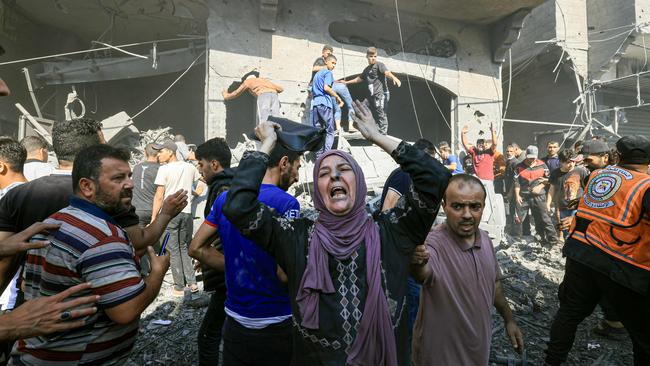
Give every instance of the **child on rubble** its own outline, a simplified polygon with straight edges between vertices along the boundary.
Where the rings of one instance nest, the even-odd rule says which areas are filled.
[[[334,114],[334,106],[331,97],[335,98],[337,104],[342,108],[343,102],[336,92],[331,88],[334,81],[332,71],[336,67],[337,60],[334,55],[330,55],[325,58],[326,68],[320,70],[314,76],[312,84],[312,93],[313,97],[311,118],[311,122],[314,127],[322,127],[326,129],[326,135],[325,142],[322,148],[316,153],[317,157],[326,151],[330,150],[333,144],[335,127]]]

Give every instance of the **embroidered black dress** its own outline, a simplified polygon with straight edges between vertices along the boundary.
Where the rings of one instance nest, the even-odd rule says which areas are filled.
[[[267,167],[269,157],[264,152],[246,152],[240,163],[223,209],[225,215],[242,233],[273,255],[287,275],[295,330],[292,365],[345,365],[346,351],[354,341],[363,312],[367,292],[365,250],[365,244],[347,260],[341,261],[329,256],[329,270],[336,292],[321,295],[319,309],[320,329],[312,330],[302,327],[300,316],[295,298],[306,266],[309,242],[313,232],[314,222],[308,218],[289,219],[276,216],[274,211],[257,200],[259,188]],[[396,340],[399,365],[409,365],[408,352],[406,295],[410,258],[415,246],[423,243],[435,218],[443,194],[451,175],[445,167],[421,151],[402,141],[391,155],[410,176],[413,183],[408,193],[401,197],[396,207],[391,210],[376,216],[375,221],[379,228],[381,247],[382,285],[387,297]]]

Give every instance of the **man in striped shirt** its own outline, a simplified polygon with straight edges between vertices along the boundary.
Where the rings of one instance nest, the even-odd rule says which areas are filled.
[[[143,280],[133,247],[125,232],[111,216],[130,207],[133,185],[130,177],[129,152],[106,145],[98,145],[87,148],[78,154],[73,166],[72,176],[74,196],[70,200],[70,205],[51,216],[45,222],[61,225],[46,238],[52,243],[44,248],[29,251],[23,273],[26,299],[55,295],[73,286],[86,282],[91,282],[91,288],[74,296],[98,295],[97,312],[86,319],[86,326],[50,336],[21,339],[15,344],[10,361],[11,365],[35,364],[40,365],[103,365],[124,364],[137,337],[140,315],[158,294],[164,276],[169,266],[169,255],[155,256],[152,247],[148,248],[151,266],[150,275]],[[62,321],[72,317],[68,311],[61,314]]]

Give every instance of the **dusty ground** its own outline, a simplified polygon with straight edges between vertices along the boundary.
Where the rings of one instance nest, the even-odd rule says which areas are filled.
[[[556,296],[558,285],[562,279],[564,261],[561,257],[560,247],[548,249],[542,247],[530,236],[527,241],[518,241],[511,239],[497,248],[497,256],[505,278],[503,284],[520,326],[525,336],[526,354],[530,365],[543,365],[544,350],[549,336],[549,328],[558,305]],[[206,308],[192,309],[183,300],[171,296],[171,276],[169,272],[158,299],[143,314],[140,334],[128,365],[197,365],[197,353],[196,336]],[[575,343],[569,359],[568,365],[632,365],[631,343],[628,337],[621,341],[610,340],[591,333],[591,329],[595,326],[602,315],[599,309],[579,327]],[[503,323],[498,315],[495,315],[492,345],[492,359],[497,356],[514,357],[514,353],[506,338]],[[156,326],[151,323],[156,319],[171,320],[171,324],[167,326]]]

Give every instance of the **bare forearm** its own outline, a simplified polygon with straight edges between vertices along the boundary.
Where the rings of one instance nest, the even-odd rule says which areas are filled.
[[[164,193],[161,194],[158,190],[157,190],[154,197],[152,208],[152,222],[154,222],[158,215],[162,206]]]
[[[143,228],[137,225],[132,226],[125,229],[132,243],[134,248],[141,256],[148,246],[153,246],[160,238],[172,218],[170,215],[162,213],[157,215],[151,224]]]
[[[429,279],[432,275],[432,270],[430,266],[426,264],[418,265],[420,264],[410,264],[410,274],[418,283],[422,284]]]
[[[325,85],[324,88],[325,92],[329,94],[331,96],[337,99],[337,102],[340,98],[337,93],[333,91],[333,90],[329,85]]]
[[[215,248],[211,246],[203,247],[194,252],[193,253],[192,257],[211,268],[221,272],[225,272],[225,260],[224,255]]]
[[[468,145],[467,136],[466,138],[467,133],[466,132],[462,132],[461,135],[461,141],[465,150],[469,152],[470,150],[469,143]]]
[[[514,320],[514,316],[506,298],[500,281],[496,281],[495,288],[495,296],[494,305],[498,312],[506,323]]]

